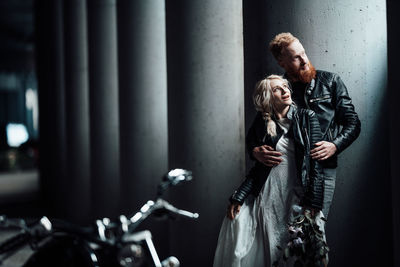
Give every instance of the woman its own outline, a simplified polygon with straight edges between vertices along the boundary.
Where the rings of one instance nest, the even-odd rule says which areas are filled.
[[[289,238],[287,231],[287,223],[293,219],[293,213],[292,206],[296,204],[302,206],[304,210],[310,210],[316,221],[323,226],[321,209],[323,201],[323,179],[321,166],[310,157],[310,151],[315,143],[322,140],[322,136],[317,118],[314,111],[296,108],[292,101],[288,81],[281,76],[271,75],[257,83],[253,98],[255,106],[258,112],[246,138],[247,148],[254,153],[264,149],[273,149],[282,154],[281,162],[272,167],[257,161],[241,185],[230,198],[230,204],[220,232],[214,262],[214,267],[227,266],[243,267],[270,266],[281,258],[281,252],[278,247],[284,247]]]

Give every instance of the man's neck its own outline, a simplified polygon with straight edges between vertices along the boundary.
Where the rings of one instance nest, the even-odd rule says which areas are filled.
[[[296,77],[295,76],[290,74],[291,73],[286,72],[286,75],[285,75],[288,79],[289,81],[293,83],[295,82],[299,82],[300,80]]]

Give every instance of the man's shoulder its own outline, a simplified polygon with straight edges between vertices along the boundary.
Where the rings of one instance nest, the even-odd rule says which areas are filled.
[[[319,82],[329,85],[330,84],[338,77],[339,77],[338,74],[332,72],[321,70],[317,70],[316,73],[316,81]]]

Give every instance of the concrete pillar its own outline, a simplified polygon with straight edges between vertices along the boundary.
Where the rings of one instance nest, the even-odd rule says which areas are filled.
[[[264,64],[264,60],[267,49],[267,45],[268,41],[266,35],[264,34],[267,30],[268,26],[266,22],[266,16],[264,16],[265,9],[268,2],[266,1],[243,1],[243,27],[244,49],[244,85],[245,91],[244,95],[245,111],[245,125],[246,133],[253,122],[257,112],[254,107],[253,100],[253,94],[256,83],[260,80],[266,77],[266,64]],[[254,161],[249,158],[246,152],[246,171],[253,167]]]
[[[400,141],[398,137],[400,130],[400,121],[398,117],[398,101],[400,98],[400,92],[399,88],[400,82],[399,70],[400,54],[398,47],[398,44],[400,40],[398,33],[398,27],[400,20],[398,13],[400,9],[399,1],[389,0],[387,2],[388,44],[388,85],[390,109],[390,148],[392,188],[393,234],[393,252],[394,258],[393,266],[400,266],[400,255],[396,252],[400,251],[400,232],[399,228],[400,222],[400,197],[398,193],[398,188],[400,188],[400,165],[398,164],[400,161]]]
[[[46,209],[45,213],[51,216],[63,217],[65,212],[66,204],[63,197],[68,193],[66,189],[66,177],[65,154],[66,147],[65,136],[64,73],[63,38],[62,4],[61,0],[54,1],[41,1],[35,2],[36,22],[37,36],[37,69],[39,93],[39,100],[40,118],[39,122],[40,134],[40,175],[41,193],[44,202],[43,205]]]
[[[124,0],[118,2],[118,35],[119,61],[120,109],[121,178],[121,187],[123,191],[123,206],[127,212],[132,212],[155,194],[156,186],[160,182],[162,175],[167,172],[168,164],[167,89],[166,51],[165,16],[165,8],[164,1],[159,0],[149,1],[136,1]]]
[[[88,59],[86,1],[76,0],[64,1],[65,65],[65,85],[67,89],[65,98],[66,108],[66,136],[68,145],[67,150],[68,178],[68,182],[69,193],[66,197],[66,201],[69,203],[67,212],[70,219],[79,222],[87,222],[90,214],[90,193],[89,130],[89,102],[88,67]]]
[[[167,88],[165,12],[164,0],[140,1],[118,0],[118,32],[119,74],[120,133],[121,177],[121,191],[123,214],[131,214],[136,211],[149,199],[154,197],[157,185],[168,169],[168,143]],[[155,245],[161,258],[165,258],[168,254],[168,233],[165,229],[165,221],[159,221],[150,218],[142,225],[147,229],[151,229]]]
[[[361,120],[362,128],[360,137],[345,151],[339,155],[339,165],[337,175],[335,196],[331,208],[327,230],[328,243],[331,247],[330,265],[335,266],[371,266],[380,265],[391,266],[392,253],[390,248],[392,231],[387,225],[392,222],[391,217],[389,154],[387,87],[386,0],[358,1],[349,2],[344,0],[334,1],[280,1],[274,0],[268,2],[265,13],[267,28],[266,34],[268,41],[281,32],[290,32],[297,36],[303,44],[310,59],[316,68],[338,73],[346,85]],[[267,74],[283,72],[273,58],[271,53],[266,50],[266,64]],[[379,250],[369,245],[374,243],[380,243]],[[374,210],[379,210],[379,216],[373,216]]]
[[[244,146],[243,55],[242,16],[242,1],[167,1],[168,96],[169,116],[169,164],[171,168],[179,167],[193,170],[194,181],[170,191],[174,202],[178,207],[201,213],[198,222],[183,220],[171,223],[171,254],[178,256],[183,266],[211,266],[220,226],[225,213],[229,197],[244,175],[244,161],[245,155]]]
[[[119,211],[119,190],[120,186],[119,157],[119,129],[118,106],[118,91],[117,58],[116,5],[115,0],[88,0],[88,7],[89,66],[90,130],[90,138],[91,142],[90,147],[91,171],[92,205],[92,209],[95,217],[112,216],[118,215]]]

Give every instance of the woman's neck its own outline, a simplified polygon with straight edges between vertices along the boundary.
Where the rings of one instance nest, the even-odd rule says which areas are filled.
[[[289,105],[284,107],[280,110],[275,110],[275,114],[278,119],[286,118],[287,116],[287,114],[289,110],[290,106]]]

